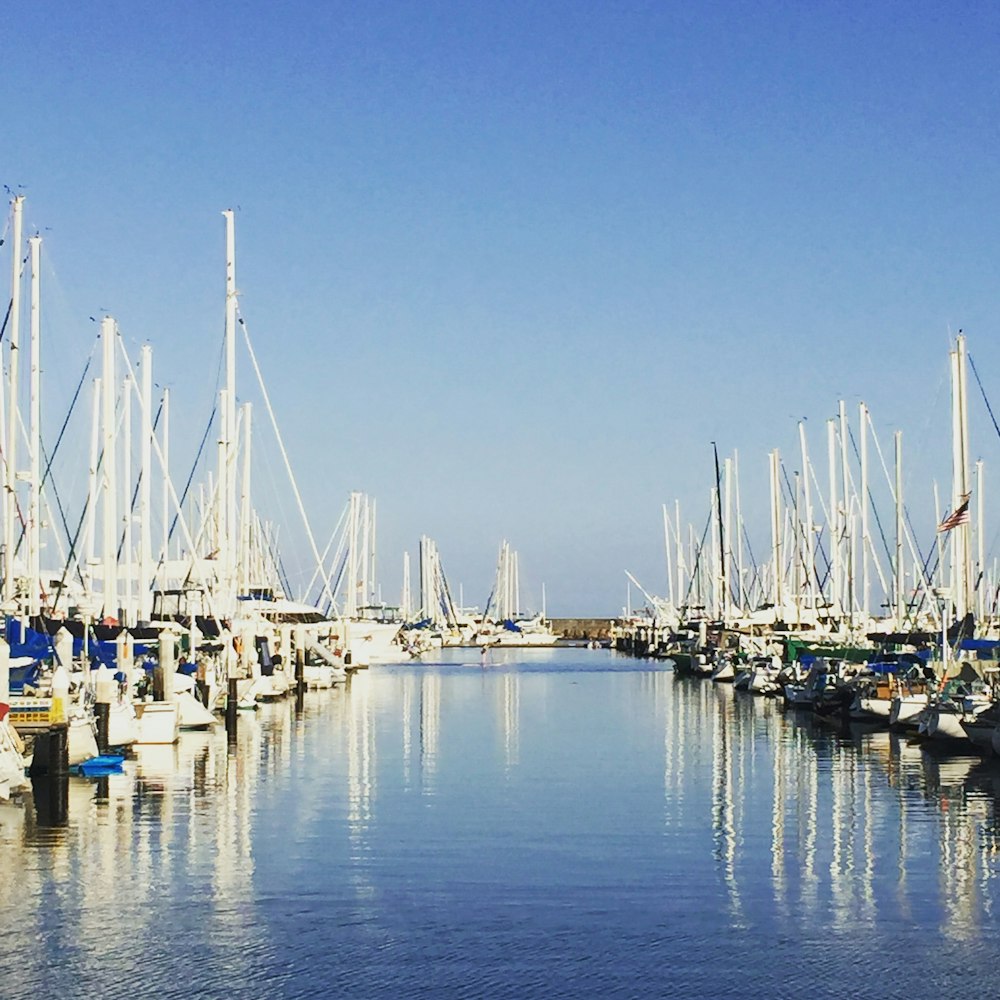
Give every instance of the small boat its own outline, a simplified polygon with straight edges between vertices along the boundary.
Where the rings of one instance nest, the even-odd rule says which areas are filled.
[[[25,775],[25,762],[21,752],[22,746],[18,737],[8,721],[9,706],[3,702],[0,706],[0,800],[8,800],[13,793],[26,789],[29,785]]]

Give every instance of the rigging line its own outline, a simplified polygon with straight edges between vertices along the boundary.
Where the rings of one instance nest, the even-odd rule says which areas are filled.
[[[314,559],[321,565],[320,555],[298,487],[270,399],[250,338],[249,330],[241,315],[238,321],[243,330],[246,345],[272,426],[299,511]],[[328,596],[333,599],[329,589],[329,580],[325,573],[321,573]]]
[[[134,513],[138,496],[142,481],[142,472],[140,469],[131,498],[128,512],[130,516]],[[155,434],[162,413],[163,403],[161,398],[157,412],[150,430],[150,434]],[[120,560],[124,546],[126,532],[123,526],[120,540],[118,545],[116,558]]]
[[[217,411],[217,405],[213,407],[186,483],[178,504],[178,509],[173,518],[168,533],[168,542],[172,540],[174,531],[181,515],[181,511],[186,500],[200,461],[201,455],[215,419]],[[165,554],[161,562],[161,566],[165,558]]]
[[[95,342],[74,393],[68,410],[61,427],[51,455],[46,454],[44,443],[40,441],[42,455],[46,462],[46,467],[39,488],[40,493],[44,488],[50,476],[53,462],[57,454],[81,391],[93,358]],[[53,490],[68,541],[69,530],[59,494],[53,481]],[[22,530],[17,542],[14,553],[16,555],[20,549],[21,543],[26,532],[26,524],[22,515]]]
[[[75,532],[70,540],[70,548],[62,575],[56,589],[55,597],[52,603],[53,608],[57,607],[62,592],[65,588],[66,580],[70,565],[75,562],[79,574],[79,562],[76,558],[76,546],[86,517],[91,500],[89,493],[83,507],[78,524]],[[96,467],[96,472],[100,471],[103,460],[104,452],[103,447],[98,456]]]
[[[993,410],[987,397],[981,380],[971,354],[970,353],[967,357],[984,400],[986,407],[998,436],[1000,436],[1000,427],[994,414]]]
[[[684,612],[688,611],[688,600],[691,595],[699,569],[699,565],[705,542],[712,523],[713,514],[710,510],[702,536],[700,540],[694,562],[689,578],[688,587],[680,610]]]
[[[816,583],[818,590],[822,595],[823,589],[832,572],[832,564],[830,558],[822,546],[822,534],[816,538],[816,549],[826,564],[824,576],[820,578],[819,568],[815,563],[811,569],[805,566],[803,552],[801,565],[808,575],[811,571],[812,576]],[[791,506],[796,507],[792,489],[784,462],[779,461],[783,479]],[[831,539],[833,538],[831,525]],[[799,533],[796,531],[796,538]]]
[[[87,361],[73,396],[65,418],[61,427],[51,454],[47,453],[43,442],[40,441],[42,455],[46,462],[46,466],[39,489],[43,490],[51,474],[52,466],[59,449],[93,359],[93,347]],[[65,535],[68,542],[70,538],[69,526],[59,492],[53,480],[53,492]],[[84,578],[77,562],[77,574],[82,585]],[[24,535],[23,530],[14,551],[16,555]]]
[[[0,328],[0,342],[1,342],[6,331],[12,310],[13,298],[11,298],[8,302],[7,310],[2,325]]]

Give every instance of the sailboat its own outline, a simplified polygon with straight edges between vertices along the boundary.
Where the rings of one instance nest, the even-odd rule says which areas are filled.
[[[520,610],[519,560],[517,552],[513,551],[505,539],[500,547],[494,588],[483,615],[483,621],[474,639],[475,644],[480,646],[543,647],[554,645],[561,637],[552,630],[545,616],[543,587],[543,610],[536,614],[527,614]]]

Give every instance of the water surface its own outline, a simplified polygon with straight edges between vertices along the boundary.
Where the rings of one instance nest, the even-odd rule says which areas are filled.
[[[662,997],[944,997],[992,994],[997,957],[999,771],[971,757],[942,757],[882,731],[836,730],[780,710],[779,706],[599,650],[492,651],[485,666],[475,651],[445,651],[432,662],[373,668],[356,676],[347,690],[310,694],[300,716],[291,701],[241,715],[238,743],[230,749],[224,732],[185,735],[176,748],[147,748],[119,775],[100,782],[71,779],[68,824],[52,828],[32,801],[0,806],[0,996],[207,997]]]

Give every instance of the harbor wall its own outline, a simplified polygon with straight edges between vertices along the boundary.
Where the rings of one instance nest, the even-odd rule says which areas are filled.
[[[554,632],[567,639],[584,640],[605,640],[610,638],[610,631],[614,620],[609,618],[553,618],[549,621]]]

